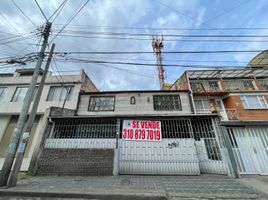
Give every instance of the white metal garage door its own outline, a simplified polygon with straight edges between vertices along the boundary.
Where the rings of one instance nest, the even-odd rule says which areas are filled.
[[[194,143],[194,139],[164,139],[158,142],[140,141],[126,141],[121,139],[119,146],[119,173],[122,174],[190,174],[194,175],[196,174],[200,174],[197,155],[196,150]]]
[[[268,174],[268,127],[237,127],[233,128],[228,128],[229,134],[236,160],[240,170],[240,174]]]

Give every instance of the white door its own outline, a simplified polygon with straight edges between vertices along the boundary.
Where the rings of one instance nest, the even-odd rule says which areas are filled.
[[[244,128],[240,127],[235,128],[229,128],[228,130],[236,160],[240,170],[240,174],[268,174],[268,127],[246,127]]]
[[[119,173],[122,174],[173,174],[196,175],[200,174],[198,161],[194,139],[188,138],[190,139],[161,139],[163,140],[158,142],[142,141],[128,141],[120,139],[119,142]]]

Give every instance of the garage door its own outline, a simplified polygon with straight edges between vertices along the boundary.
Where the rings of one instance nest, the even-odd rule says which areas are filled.
[[[236,160],[240,170],[240,174],[257,174],[268,175],[268,127],[236,127],[234,128],[228,128],[229,134]]]
[[[188,174],[195,175],[200,174],[198,159],[195,144],[195,140],[193,137],[191,126],[191,123],[189,119],[175,120],[161,120],[162,131],[161,134],[161,141],[135,140],[126,140],[121,136],[119,143],[119,173],[122,174]],[[126,123],[127,119],[126,121],[122,123]]]

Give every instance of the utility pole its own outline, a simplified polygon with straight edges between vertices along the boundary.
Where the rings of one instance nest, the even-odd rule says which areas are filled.
[[[30,137],[30,133],[34,122],[37,110],[41,96],[46,78],[53,54],[55,46],[54,42],[51,48],[47,62],[45,68],[44,73],[40,82],[39,86],[34,102],[29,118],[26,125],[25,131],[24,131],[21,143],[19,145],[15,163],[12,171],[9,177],[7,185],[9,187],[16,186],[18,175],[19,174],[23,159],[26,149],[28,141]]]
[[[5,186],[7,183],[8,179],[14,160],[15,156],[18,146],[27,117],[32,98],[37,82],[40,70],[44,56],[47,44],[51,26],[51,22],[47,22],[44,29],[43,36],[44,37],[42,46],[40,51],[32,79],[28,90],[24,99],[22,108],[21,112],[19,116],[18,122],[15,129],[14,130],[12,140],[10,144],[9,145],[8,150],[2,169],[0,176],[0,186]]]

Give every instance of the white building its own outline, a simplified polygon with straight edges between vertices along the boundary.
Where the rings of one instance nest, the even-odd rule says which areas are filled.
[[[64,75],[60,76],[52,75],[52,73],[48,73],[43,90],[37,111],[37,115],[31,133],[22,167],[22,170],[27,170],[32,156],[36,147],[40,145],[39,135],[43,133],[44,123],[44,116],[47,108],[54,106],[55,107],[62,107],[64,103],[64,108],[72,109],[76,109],[79,96],[79,92],[97,91],[97,89],[93,83],[82,69],[78,75]],[[6,73],[0,74],[0,167],[2,167],[12,135],[22,108],[24,98],[27,92],[33,73],[34,69],[18,69],[13,73]],[[41,70],[38,83],[40,83],[42,72]],[[30,108],[31,109],[33,102]]]
[[[48,116],[48,125],[43,137],[43,143],[39,151],[34,174],[43,175],[101,175],[124,174],[185,174],[198,175],[202,173],[210,173],[225,174],[229,172],[229,162],[224,143],[220,133],[217,114],[194,114],[188,90],[178,90],[174,91],[118,91],[81,93],[75,115],[63,116]]]

